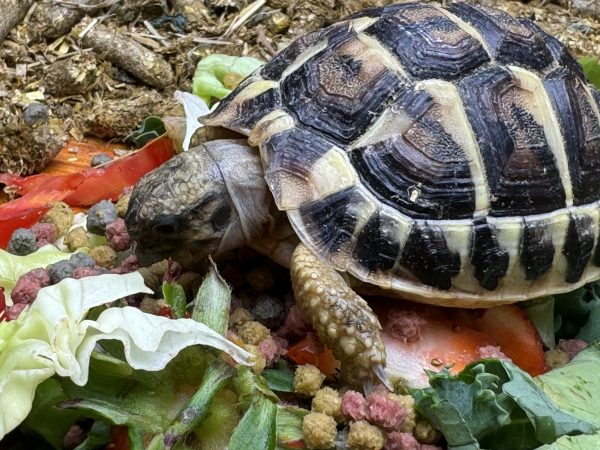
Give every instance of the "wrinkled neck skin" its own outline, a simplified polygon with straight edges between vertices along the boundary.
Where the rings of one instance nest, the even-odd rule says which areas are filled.
[[[260,157],[257,149],[251,147],[238,145],[232,146],[230,140],[212,141],[210,146],[205,146],[206,151],[216,164],[223,178],[227,192],[236,213],[224,233],[219,246],[217,253],[222,253],[242,246],[247,245],[284,266],[289,268],[292,251],[299,241],[289,223],[286,214],[278,210],[266,183]]]

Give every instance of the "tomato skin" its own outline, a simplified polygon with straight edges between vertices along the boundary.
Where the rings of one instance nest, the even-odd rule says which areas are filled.
[[[142,176],[171,158],[174,153],[172,141],[164,136],[151,142],[134,154],[117,160],[101,168],[90,168],[83,172],[85,179],[81,184],[72,194],[65,198],[65,202],[72,206],[91,206],[105,199],[115,201],[126,187],[134,185]]]
[[[335,359],[331,350],[322,344],[314,333],[309,333],[306,337],[288,348],[287,356],[290,360],[299,365],[306,364],[311,364],[318,368],[321,372],[327,376],[332,376],[336,374],[340,367],[340,362]]]
[[[520,307],[514,305],[503,305],[485,310],[482,315],[475,323],[475,329],[485,332],[489,336],[500,346],[504,354],[508,357],[518,366],[533,376],[540,375],[548,370],[544,356],[543,345],[538,333],[534,326],[529,320],[525,312]]]
[[[22,197],[4,204],[0,206],[0,248],[5,249],[14,230],[18,228],[28,228],[35,224],[49,208],[50,203],[57,201],[64,201],[71,206],[90,206],[104,199],[117,200],[124,188],[134,185],[141,177],[173,156],[173,144],[168,138],[162,137],[151,142],[136,153],[115,161],[103,168],[91,168],[67,175],[50,175],[45,173],[22,178],[12,174],[0,174],[0,182],[16,188]]]

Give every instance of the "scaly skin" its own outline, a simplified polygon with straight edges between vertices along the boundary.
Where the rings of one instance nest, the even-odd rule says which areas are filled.
[[[296,248],[292,256],[291,267],[292,284],[296,302],[317,333],[322,342],[331,349],[336,358],[342,362],[342,375],[349,382],[356,385],[366,380],[377,378],[388,385],[383,369],[386,359],[385,348],[380,335],[381,325],[366,301],[349,288],[342,276],[330,267],[324,264],[301,243]]]

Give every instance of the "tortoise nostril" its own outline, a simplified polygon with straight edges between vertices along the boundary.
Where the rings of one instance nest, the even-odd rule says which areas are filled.
[[[181,230],[181,221],[175,216],[169,216],[161,219],[152,227],[153,231],[158,234],[163,235],[171,235],[176,233]]]

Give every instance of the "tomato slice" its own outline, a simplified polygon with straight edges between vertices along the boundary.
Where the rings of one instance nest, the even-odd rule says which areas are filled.
[[[340,367],[340,362],[335,359],[331,350],[323,345],[314,333],[308,333],[305,338],[288,348],[287,356],[290,360],[299,365],[306,364],[311,364],[318,368],[321,372],[327,376],[334,376]]]
[[[57,183],[63,183],[65,178],[79,181],[78,184],[72,193],[64,197],[64,201],[71,206],[90,206],[104,199],[117,200],[123,189],[134,184],[146,173],[159,166],[173,156],[173,145],[170,139],[163,137],[151,142],[133,154],[114,161],[102,167],[89,168],[81,172],[67,175],[57,175],[41,174],[23,178],[8,174],[0,174],[0,182],[17,188],[21,195],[40,190],[50,190]]]
[[[468,364],[482,358],[484,348],[499,347],[499,351],[521,368],[533,376],[539,375],[547,370],[544,357],[543,347],[537,331],[524,312],[517,305],[506,305],[488,309],[479,309],[473,310],[431,306],[396,300],[378,298],[369,300],[371,305],[381,321],[383,328],[382,335],[387,355],[387,371],[394,377],[404,378],[411,386],[427,386],[428,380],[425,370],[438,371],[445,366],[453,373],[459,372]],[[339,366],[330,350],[325,348],[315,335],[310,333],[307,337],[291,347],[286,355],[297,364],[313,364],[327,375],[333,375]],[[415,313],[425,322],[420,325],[419,337],[411,342],[398,336],[391,331],[388,321],[398,311]]]
[[[74,173],[74,177],[63,177],[51,180],[45,186],[41,186],[29,192],[24,196],[4,204],[0,205],[0,248],[6,248],[12,234],[17,228],[26,228],[31,226],[37,222],[49,208],[50,203],[62,200],[74,191],[77,186],[83,181],[83,175]]]
[[[114,161],[104,167],[90,168],[80,172],[63,175],[40,174],[23,178],[12,174],[0,174],[0,183],[16,188],[22,197],[4,204],[0,205],[0,248],[5,248],[14,230],[21,227],[29,227],[36,223],[48,209],[50,203],[61,200],[72,206],[90,206],[104,199],[116,200],[124,189],[135,184],[141,177],[173,156],[173,145],[169,138],[163,137],[151,142],[135,153]]]
[[[485,310],[475,323],[475,328],[489,336],[500,346],[504,354],[510,358],[515,364],[533,376],[540,375],[548,370],[544,356],[542,341],[535,327],[527,317],[526,313],[516,305],[504,305]]]

